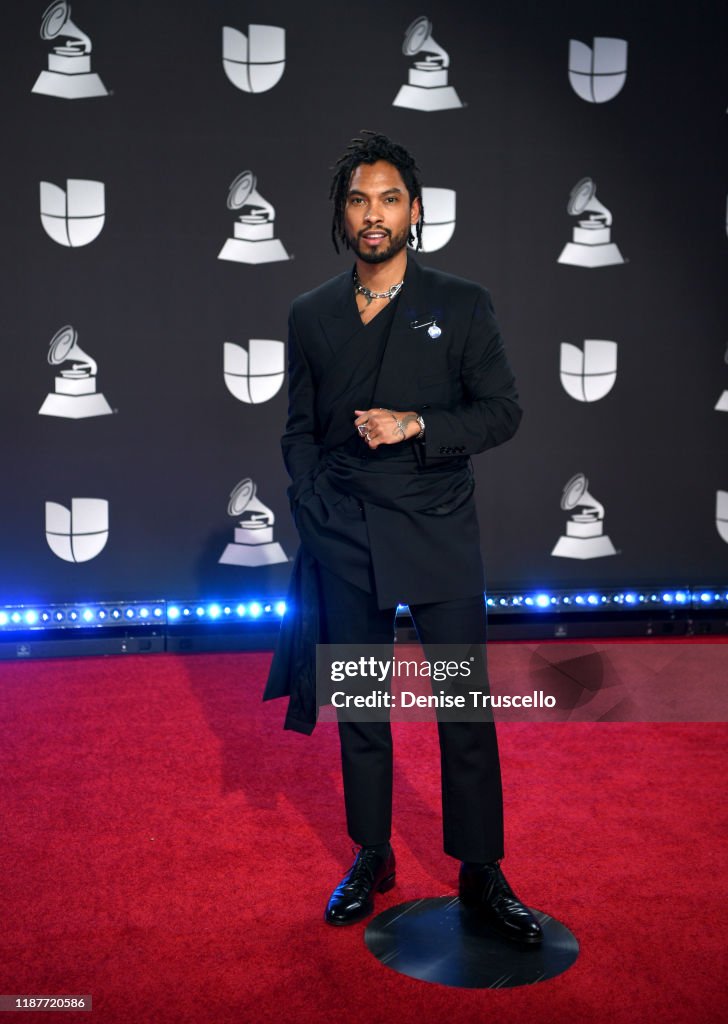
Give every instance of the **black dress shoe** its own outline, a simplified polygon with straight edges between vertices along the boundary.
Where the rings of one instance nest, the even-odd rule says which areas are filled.
[[[482,865],[462,863],[460,871],[459,882],[459,893],[461,901],[467,906],[476,908],[479,916],[498,934],[516,942],[534,945],[542,942],[542,930],[531,911],[517,898],[497,862]]]
[[[395,885],[395,859],[393,851],[390,846],[388,855],[382,856],[370,848],[362,847],[358,853],[355,862],[334,891],[327,905],[324,919],[331,925],[346,925],[355,923],[370,915],[374,907],[374,893],[389,891]]]

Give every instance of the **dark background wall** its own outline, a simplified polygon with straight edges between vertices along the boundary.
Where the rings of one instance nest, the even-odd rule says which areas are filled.
[[[74,0],[72,20],[93,39],[92,65],[111,95],[69,101],[30,93],[53,45],[39,37],[43,0],[5,5],[2,72],[2,298],[0,602],[282,594],[289,565],[258,569],[217,564],[236,524],[226,513],[228,494],[240,478],[253,477],[261,500],[276,514],[275,536],[290,557],[297,547],[278,444],[286,413],[285,384],[271,400],[254,406],[235,399],[223,383],[223,343],[285,338],[287,309],[292,298],[349,265],[330,245],[329,170],[348,140],[363,127],[381,129],[413,149],[427,185],[457,190],[457,225],[451,242],[421,261],[487,284],[493,296],[526,410],[521,430],[512,443],[475,459],[487,571],[491,586],[721,582],[728,574],[728,547],[716,530],[716,492],[728,490],[728,414],[713,408],[728,383],[726,285],[726,23],[722,5],[697,1],[679,10],[663,4],[494,1],[487,4],[372,2],[357,7],[335,3]],[[50,338],[67,322],[79,331],[79,343],[98,363],[98,384],[115,414],[78,420],[37,415],[56,373],[45,361]],[[293,259],[255,266],[216,259],[237,215],[226,208],[228,186],[247,167],[257,175],[259,191],[276,208],[276,232]],[[434,37],[450,54],[449,79],[465,106],[430,114],[391,106],[413,60],[400,51],[406,27],[421,13],[431,17]],[[67,178],[96,179],[106,185],[106,223],[96,241],[68,249],[49,239],[39,220],[39,181],[64,185]],[[286,29],[286,72],[273,90],[253,95],[237,89],[222,71],[222,25],[245,31],[254,22]],[[585,175],[596,179],[599,199],[613,212],[612,236],[627,262],[593,271],[556,263],[576,221],[565,211],[570,188]],[[76,565],[55,557],[45,540],[45,501],[68,504],[73,496],[106,498],[110,508],[109,542],[96,558]],[[586,561],[550,556],[568,518],[559,506],[563,485],[578,471],[587,475],[618,554]],[[605,104],[586,103],[571,88],[566,71],[570,38],[590,44],[596,35],[628,40],[628,76],[622,92]],[[568,396],[559,379],[559,345],[606,338],[618,342],[618,379],[599,403],[581,403]]]

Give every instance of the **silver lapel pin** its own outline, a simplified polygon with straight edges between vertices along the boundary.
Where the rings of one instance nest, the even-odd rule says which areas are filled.
[[[413,321],[410,326],[414,329],[419,329],[424,327],[428,328],[427,332],[430,338],[435,340],[441,336],[442,331],[434,318],[433,320],[421,322]]]

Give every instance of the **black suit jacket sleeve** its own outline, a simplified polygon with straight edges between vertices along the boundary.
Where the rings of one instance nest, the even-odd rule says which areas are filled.
[[[292,483],[288,490],[292,512],[301,497],[312,485],[313,478],[321,458],[322,448],[317,430],[314,387],[311,369],[299,341],[296,329],[295,312],[292,307],[289,317],[288,352],[289,404],[286,426],[281,442],[284,461]]]
[[[522,415],[513,374],[507,360],[489,293],[485,289],[478,287],[467,336],[462,352],[458,400],[447,408],[421,407],[426,427],[423,446],[428,459],[476,454],[507,441],[516,431]]]

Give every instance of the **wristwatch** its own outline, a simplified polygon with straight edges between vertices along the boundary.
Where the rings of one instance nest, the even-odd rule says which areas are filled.
[[[424,437],[425,429],[425,423],[423,417],[419,414],[417,414],[416,417],[420,430],[418,434],[413,438],[418,441]]]

